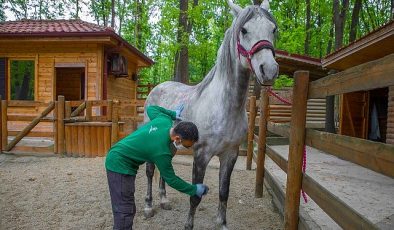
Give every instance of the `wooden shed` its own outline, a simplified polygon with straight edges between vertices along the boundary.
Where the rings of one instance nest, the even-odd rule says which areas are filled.
[[[340,112],[339,133],[345,135],[389,143],[394,145],[394,86],[386,86],[388,87],[367,91],[361,91],[344,94],[340,96]],[[394,53],[394,21],[391,22],[374,31],[329,55],[322,59],[322,64],[324,68],[332,69],[340,71],[365,63],[370,62]],[[359,84],[368,84],[368,82],[359,82]],[[380,72],[379,68],[375,68],[375,71]]]
[[[59,95],[63,95],[66,101],[103,100],[111,99],[124,100],[136,99],[138,72],[140,68],[152,66],[153,61],[117,34],[110,27],[105,27],[79,20],[23,20],[21,21],[9,21],[0,23],[0,94],[3,100],[14,100],[44,102],[55,101]],[[19,107],[7,112],[11,114],[32,114],[43,108]],[[122,110],[121,113],[132,115],[137,112],[134,110]],[[17,123],[9,123],[9,129],[19,129]],[[99,108],[92,111],[95,114],[102,114],[106,111]],[[47,127],[41,125],[35,129],[50,129],[51,123]]]

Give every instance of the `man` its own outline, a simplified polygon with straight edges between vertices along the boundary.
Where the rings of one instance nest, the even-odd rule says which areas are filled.
[[[178,149],[192,147],[194,143],[198,141],[198,129],[194,123],[182,121],[172,128],[173,120],[180,119],[180,115],[183,109],[183,105],[175,111],[168,110],[158,106],[149,106],[146,111],[150,121],[114,145],[109,151],[106,158],[105,166],[107,171],[107,175],[114,219],[114,225],[113,229],[132,229],[134,215],[136,211],[134,198],[135,184],[135,176],[140,165],[146,162],[150,162],[155,164],[159,170],[160,174],[168,185],[179,191],[187,194],[191,196],[195,195],[201,197],[207,193],[209,189],[206,185],[200,184],[193,185],[186,182],[175,175],[172,165],[172,160],[171,145],[173,145]]]

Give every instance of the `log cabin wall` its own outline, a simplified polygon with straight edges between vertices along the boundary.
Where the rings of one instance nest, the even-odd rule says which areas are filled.
[[[103,54],[103,47],[101,44],[93,43],[47,42],[43,41],[27,42],[19,41],[14,43],[12,42],[0,43],[0,57],[5,57],[8,61],[13,60],[34,60],[35,64],[35,72],[34,101],[50,102],[56,99],[56,66],[63,66],[72,65],[78,63],[79,65],[83,64],[85,67],[86,86],[87,86],[85,99],[89,100],[102,99]],[[14,114],[35,115],[46,108],[40,108],[30,107],[28,108],[10,108],[8,114]],[[32,131],[39,131],[52,129],[52,123],[41,123]],[[9,124],[10,129],[20,130],[24,127],[26,122],[15,122]]]
[[[388,106],[388,112],[387,117],[388,115],[387,123],[386,142],[388,144],[394,144],[394,86],[390,86],[392,87],[389,87]]]

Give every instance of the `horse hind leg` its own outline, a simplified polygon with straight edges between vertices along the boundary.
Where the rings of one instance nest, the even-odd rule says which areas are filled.
[[[217,217],[216,223],[224,230],[227,230],[227,223],[226,216],[227,204],[229,193],[230,180],[233,169],[238,156],[238,151],[234,150],[236,151],[225,153],[219,156],[220,163],[219,182],[219,201]]]
[[[159,187],[160,203],[160,207],[165,210],[170,210],[172,209],[171,204],[166,195],[165,182],[163,178],[161,176],[160,178]]]
[[[149,218],[154,216],[154,213],[152,203],[152,181],[154,173],[155,167],[155,165],[151,163],[146,163],[146,175],[148,180],[147,187],[147,193],[145,199],[145,203],[144,214],[145,218]]]
[[[195,184],[203,183],[207,165],[208,165],[210,158],[199,157],[195,157],[193,163],[193,172],[192,183]],[[201,200],[202,199],[197,196],[191,196],[190,199],[190,207],[186,223],[185,224],[185,230],[189,230],[193,229],[195,212]]]

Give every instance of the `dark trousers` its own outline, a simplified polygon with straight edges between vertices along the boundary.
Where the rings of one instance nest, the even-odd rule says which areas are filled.
[[[132,230],[134,216],[136,211],[134,195],[135,189],[135,176],[127,175],[114,172],[107,170],[107,175],[110,194],[112,207],[114,224],[113,229],[116,230]]]

